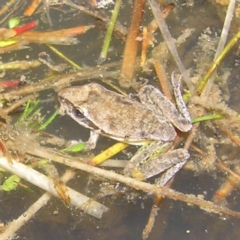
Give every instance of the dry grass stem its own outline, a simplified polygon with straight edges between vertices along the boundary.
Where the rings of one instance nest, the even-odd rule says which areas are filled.
[[[101,78],[107,78],[111,77],[115,78],[119,75],[119,71],[110,71],[104,70],[104,67],[100,68],[100,70],[97,66],[92,68],[88,68],[76,73],[63,74],[59,76],[53,77],[50,80],[46,81],[40,81],[36,83],[13,90],[10,92],[0,93],[0,98],[3,99],[8,99],[8,100],[17,98],[20,96],[28,95],[29,94],[36,93],[49,89],[53,89],[58,90],[65,87],[69,86],[70,84],[71,83],[89,80],[92,79],[97,79],[101,80]]]
[[[47,204],[49,200],[50,200],[52,195],[50,193],[46,192],[33,204],[23,213],[16,219],[12,221],[9,223],[8,224],[4,230],[0,235],[0,239],[12,239],[17,231],[30,220],[31,220],[38,211]],[[72,170],[67,170],[63,176],[62,175],[61,180],[65,183],[66,183],[73,178],[74,178],[76,171]]]
[[[230,174],[239,182],[240,182],[240,178],[239,171],[240,173],[240,168],[237,166],[235,170],[239,173],[238,174],[234,172],[227,167],[220,161],[218,159],[217,163],[220,168],[224,171]]]
[[[173,101],[173,97],[170,89],[169,80],[168,82],[167,77],[163,62],[160,59],[153,56],[154,60],[153,59],[153,64],[160,84],[163,92],[166,97],[170,100]]]
[[[169,50],[171,53],[180,71],[187,86],[191,93],[193,93],[194,89],[190,79],[180,58],[177,51],[175,44],[173,40],[163,17],[163,15],[157,4],[154,0],[148,0],[148,2],[152,10],[154,16],[158,24],[160,30],[166,43],[167,43]]]
[[[78,5],[69,0],[65,0],[65,4],[71,7],[80,11],[81,12],[83,12],[88,15],[93,17],[93,18],[101,20],[106,26],[107,26],[110,20],[111,19],[107,16],[98,12],[99,11],[94,11],[93,9],[89,9],[86,7],[82,5]],[[115,25],[114,29],[115,33],[123,39],[124,39],[128,32],[126,28],[124,26],[117,22]]]
[[[32,95],[28,95],[18,100],[10,106],[4,109],[4,112],[7,114],[11,113],[13,111],[17,108],[24,104],[25,103],[30,100],[34,100],[36,99],[36,95],[30,94]]]
[[[229,129],[230,126],[229,125],[228,120],[218,120],[220,121],[215,121],[213,122],[217,127],[218,128],[227,136],[229,137],[229,139],[239,147],[240,147],[240,137],[236,134],[231,131],[231,128]]]
[[[24,179],[29,182],[48,192],[49,192],[56,197],[58,197],[58,194],[55,188],[54,183],[53,181],[44,175],[29,167],[12,159],[13,164],[9,164],[8,160],[4,157],[0,158],[0,166],[8,171],[13,173]],[[101,218],[102,214],[108,210],[108,208],[101,204],[69,188],[67,188],[67,190],[71,200],[71,204],[79,208],[89,214],[97,218]],[[88,207],[86,208],[86,204],[88,204]]]
[[[166,187],[158,187],[154,185],[121,175],[111,171],[109,171],[88,165],[85,163],[61,156],[48,149],[39,147],[38,149],[25,149],[30,154],[41,157],[46,158],[59,163],[69,166],[69,167],[79,169],[86,172],[114,181],[120,182],[138,190],[141,190],[147,193],[151,193],[156,195],[160,195],[163,197],[169,198],[173,200],[177,200],[181,201],[198,206],[208,212],[219,214],[225,214],[236,218],[240,218],[240,213],[236,212],[224,207],[218,208],[220,207],[209,201],[203,200],[202,198],[189,194],[183,194],[174,190],[170,189]]]
[[[136,59],[138,47],[138,42],[137,38],[140,34],[140,27],[142,20],[145,5],[145,1],[143,0],[135,0],[134,3],[133,9],[132,20],[124,51],[122,64],[121,69],[120,78],[119,82],[122,87],[128,88],[133,85],[132,82],[134,74],[135,68]]]
[[[225,19],[224,25],[222,31],[221,30],[221,35],[216,52],[215,51],[214,61],[216,60],[223,50],[226,43],[227,38],[228,34],[231,24],[232,19],[234,14],[235,6],[236,1],[234,0],[230,0],[230,1]],[[209,79],[201,95],[203,98],[203,95],[206,99],[208,98],[214,83],[214,79],[216,75],[215,72],[214,72],[212,76]]]

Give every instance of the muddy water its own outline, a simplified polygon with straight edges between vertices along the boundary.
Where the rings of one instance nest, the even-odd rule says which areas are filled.
[[[59,199],[53,199],[35,215],[35,217],[17,232],[18,239],[36,239],[40,240],[53,239],[114,239],[125,240],[140,239],[150,211],[154,198],[141,193],[134,199],[129,199],[132,195],[131,191],[121,192],[124,186],[120,186],[115,195],[98,200],[110,208],[109,212],[105,214],[101,220],[94,219],[75,209],[66,207]],[[240,235],[240,221],[235,219],[206,213],[197,207],[189,206],[184,203],[165,199],[160,206],[160,209],[155,221],[155,225],[149,237],[150,240],[160,239],[164,240],[179,239],[190,240],[219,239],[238,239]],[[210,43],[213,38],[220,35],[225,8],[208,1],[195,1],[193,6],[188,5],[189,1],[175,1],[176,7],[167,20],[172,36],[176,38],[186,29],[194,29],[191,35],[178,49],[181,59],[187,69],[195,69],[191,72],[205,72],[204,65],[202,69],[196,69],[200,66],[197,62],[202,52],[198,49],[204,45],[199,45],[199,38],[203,32],[208,33]],[[218,170],[214,172],[203,172],[199,173],[183,170],[176,175],[172,188],[184,193],[199,194],[210,200],[214,193],[225,179],[225,175]],[[57,48],[81,66],[96,66],[104,36],[104,31],[96,28],[79,37],[80,44],[73,46],[57,46]],[[0,212],[1,221],[5,223],[17,217],[44,193],[31,185],[31,191],[27,191],[21,188],[9,193],[0,192],[2,205]],[[31,18],[39,20],[39,30],[59,29],[88,24],[94,24],[95,20],[85,14],[74,11],[68,7],[50,7],[50,16],[54,26],[49,27],[45,13],[38,13]],[[239,73],[239,59],[235,54],[237,49],[233,49],[219,67],[219,71],[229,71],[230,75],[224,91],[230,97],[228,101],[230,107],[239,112],[239,103],[238,96],[239,84],[237,80]],[[55,135],[69,139],[86,140],[89,135],[89,131],[84,129],[67,117],[58,117],[47,130]],[[79,172],[73,181],[69,181],[69,186],[89,196],[98,199],[101,180],[90,177],[86,173]],[[39,53],[45,51],[50,54],[55,64],[63,62],[44,45],[32,44],[30,49],[16,53],[7,54],[2,57],[2,62],[13,58],[18,60],[28,57],[36,59]],[[124,44],[121,40],[114,38],[108,57],[108,62],[121,60]],[[217,149],[222,156],[226,155],[233,160],[238,160],[239,153],[236,147],[222,144]],[[130,21],[132,2],[128,1],[122,7],[119,20],[126,28]],[[227,200],[229,208],[239,210],[239,193],[236,189]],[[35,81],[39,79],[47,72],[47,67],[26,72]],[[42,102],[43,112],[53,112],[58,105],[57,100]],[[113,141],[103,137],[99,141],[95,154],[111,145]],[[169,75],[176,66],[170,60],[166,65],[166,70]],[[40,95],[41,99],[47,99],[49,95],[56,97],[56,91],[49,91]],[[150,10],[146,8],[145,24],[151,21],[152,17]],[[233,25],[230,35],[234,34],[236,30],[237,20]],[[154,73],[148,76],[156,85],[156,78]],[[155,37],[157,41],[161,41],[161,34],[156,32]],[[192,160],[199,160],[196,153],[192,152]],[[212,131],[206,134],[210,137],[216,137]],[[126,153],[119,156],[119,158],[129,158]],[[64,172],[64,167],[58,165],[60,173]],[[210,49],[208,54],[212,56],[214,49]],[[134,152],[136,148],[131,148]],[[21,16],[22,12],[17,14]]]

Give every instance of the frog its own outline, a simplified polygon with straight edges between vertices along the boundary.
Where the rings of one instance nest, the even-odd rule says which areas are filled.
[[[160,173],[166,171],[164,179],[159,185],[163,185],[176,173],[186,162],[190,156],[187,150],[182,148],[176,149],[160,156],[151,156],[153,150],[165,144],[165,149],[169,149],[177,135],[175,127],[184,132],[189,132],[192,126],[190,117],[186,107],[182,99],[180,89],[180,80],[176,81],[173,73],[171,77],[175,97],[177,98],[177,103],[179,111],[170,100],[166,98],[160,90],[151,85],[145,85],[141,87],[138,93],[139,101],[131,96],[125,96],[114,91],[108,89],[98,83],[93,82],[79,86],[74,86],[63,89],[58,92],[58,96],[60,104],[60,114],[69,116],[84,127],[90,129],[90,137],[86,145],[87,150],[95,148],[98,137],[101,135],[132,145],[139,145],[150,144],[147,150],[138,152],[128,163],[124,170],[125,176],[132,176],[141,180],[144,180]]]

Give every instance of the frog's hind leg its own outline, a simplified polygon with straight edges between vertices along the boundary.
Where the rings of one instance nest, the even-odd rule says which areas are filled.
[[[188,120],[191,125],[191,118],[185,103],[182,97],[181,90],[180,92],[181,87],[181,83],[182,75],[177,81],[174,76],[176,71],[173,71],[171,75],[171,81],[173,88],[174,95],[176,100],[176,103],[178,107],[179,112],[184,116],[184,118]]]
[[[181,162],[174,165],[170,168],[167,170],[166,171],[161,177],[156,179],[155,183],[158,187],[162,187],[166,185],[167,182],[183,167],[186,162],[186,161],[182,162]]]

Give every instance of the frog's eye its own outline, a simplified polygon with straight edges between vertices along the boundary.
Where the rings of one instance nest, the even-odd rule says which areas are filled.
[[[80,118],[84,117],[84,115],[82,111],[80,110],[82,109],[79,109],[75,108],[75,112],[74,112],[76,117],[82,117]]]

